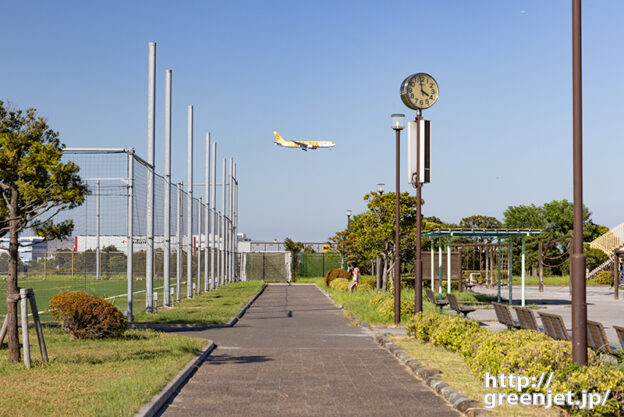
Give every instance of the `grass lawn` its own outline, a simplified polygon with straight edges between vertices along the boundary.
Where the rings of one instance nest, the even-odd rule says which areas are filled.
[[[543,280],[545,285],[560,286],[568,286],[570,278],[568,274],[563,276],[544,276]],[[525,285],[539,285],[539,278],[532,276],[525,276]],[[586,281],[588,286],[601,286],[608,287],[607,285],[597,284],[593,278]],[[513,276],[513,281],[514,285],[521,285],[521,276]]]
[[[447,383],[455,389],[470,398],[481,402],[481,406],[484,406],[483,399],[485,394],[500,391],[484,387],[484,383],[478,376],[474,375],[459,353],[448,351],[441,347],[437,347],[406,336],[391,336],[392,342],[403,348],[410,357],[421,361],[425,367],[444,371],[436,377]],[[537,416],[551,417],[560,416],[562,409],[546,409],[542,407],[515,406],[505,405],[491,409],[489,413],[493,416],[505,417],[509,416],[514,417]]]
[[[143,309],[135,308],[135,322],[168,323],[219,324],[224,324],[246,304],[264,285],[264,281],[250,281],[246,282],[236,282],[223,285],[215,290],[200,295],[190,299],[182,298],[181,303],[176,304],[174,308],[159,308],[156,314],[147,314]]]
[[[314,283],[330,294],[335,301],[339,303],[347,310],[356,315],[358,319],[373,324],[393,324],[393,317],[381,315],[376,306],[368,302],[373,296],[377,295],[376,291],[365,290],[361,290],[354,292],[338,291],[326,286],[322,277],[316,277],[314,278],[297,278],[296,283]],[[495,301],[497,297],[486,296],[465,291],[461,293],[454,292],[462,304],[468,304],[480,306],[480,308],[492,308],[487,304],[491,301]],[[401,294],[401,300],[406,300],[413,303],[414,297],[414,289],[402,289]],[[423,310],[428,311],[438,311],[438,308],[428,301],[423,291]],[[408,317],[402,317],[401,323],[405,321]]]
[[[7,361],[8,352],[5,345],[0,351],[0,380],[2,384],[0,399],[0,416],[133,416],[139,408],[156,394],[207,344],[206,340],[149,331],[128,331],[120,338],[97,340],[71,340],[69,334],[60,329],[45,328],[44,331],[50,362],[43,364],[40,359],[35,333],[31,331],[31,349],[34,366],[28,371],[22,363],[14,364]]]

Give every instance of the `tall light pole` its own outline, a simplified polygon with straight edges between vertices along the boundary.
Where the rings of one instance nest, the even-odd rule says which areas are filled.
[[[380,265],[381,263],[381,258],[379,254],[379,252],[376,256],[376,289],[377,293],[379,293],[382,287],[382,274]],[[383,183],[378,183],[377,186],[377,190],[380,196],[383,195],[385,184]]]
[[[583,200],[582,195],[583,191],[582,182],[583,178],[582,171],[582,76],[581,43],[581,0],[572,0],[573,76],[573,166],[574,212],[572,250],[570,258],[572,293],[572,351],[573,361],[580,366],[587,365],[587,314],[585,273],[586,263],[583,248]]]
[[[352,214],[352,212],[350,209],[346,211],[347,221],[347,231],[350,231],[350,218]]]
[[[399,325],[400,319],[400,133],[404,128],[404,124],[405,114],[391,114],[392,124],[392,129],[395,130],[396,136],[396,184],[395,207],[395,254],[394,277],[394,323]]]

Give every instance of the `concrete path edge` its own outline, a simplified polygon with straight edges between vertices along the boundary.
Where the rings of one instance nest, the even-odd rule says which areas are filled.
[[[195,372],[210,353],[216,348],[216,344],[212,340],[208,345],[204,347],[198,356],[190,360],[184,368],[178,373],[174,379],[170,382],[157,394],[147,403],[143,405],[139,411],[135,415],[135,417],[151,417],[156,415],[162,407],[166,404],[173,394],[175,394],[179,387]]]
[[[136,413],[134,417],[149,417],[156,416],[161,409],[177,391],[192,375],[212,352],[217,346],[212,340],[208,345],[202,349],[198,356],[190,360],[187,364],[168,384]],[[268,285],[266,282],[261,289],[224,325],[211,326],[214,327],[230,327],[234,326],[256,299],[261,295]]]

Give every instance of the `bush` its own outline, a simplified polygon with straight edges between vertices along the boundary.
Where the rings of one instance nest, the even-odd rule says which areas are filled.
[[[376,278],[371,276],[360,276],[360,281],[358,286],[358,290],[376,290]]]
[[[53,295],[47,311],[60,323],[61,327],[69,332],[75,339],[95,339],[109,337],[117,337],[123,334],[127,326],[127,320],[117,307],[105,300],[86,293],[76,292],[66,292]]]
[[[389,298],[393,298],[391,294],[387,292],[381,292],[371,297],[368,302],[372,305],[377,306],[385,300]]]
[[[603,285],[613,285],[613,281],[612,279],[611,272],[609,271],[601,271],[595,276],[594,281],[596,284]]]
[[[380,315],[386,319],[390,319],[394,317],[394,297],[390,297],[385,299],[379,303],[377,309]],[[402,299],[400,304],[401,306],[401,319],[405,320],[409,319],[414,316],[414,302],[409,300]]]
[[[342,291],[347,291],[350,280],[343,278],[336,278],[331,281],[329,285],[332,289]]]
[[[330,286],[331,281],[337,278],[342,278],[349,279],[351,278],[351,274],[347,271],[343,269],[333,269],[328,271],[325,275],[324,279],[325,285]]]

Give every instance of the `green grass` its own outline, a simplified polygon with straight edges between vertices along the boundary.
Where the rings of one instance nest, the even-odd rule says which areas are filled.
[[[301,278],[297,279],[296,283],[314,283],[331,295],[334,300],[339,303],[347,310],[356,316],[359,320],[367,322],[371,324],[389,324],[393,323],[393,319],[384,316],[380,314],[376,306],[371,304],[369,300],[377,294],[376,291],[366,290],[361,290],[353,292],[342,291],[338,291],[326,286],[322,277],[314,278]],[[496,297],[489,296],[467,292],[455,293],[462,304],[469,304],[478,306],[481,308],[491,308],[488,303],[496,300]],[[402,289],[401,294],[401,299],[409,301],[413,303],[414,297],[414,289]],[[438,308],[428,301],[423,290],[423,310],[428,311],[438,311]],[[402,317],[402,323],[407,318]]]
[[[168,323],[216,324],[224,324],[246,304],[265,284],[261,281],[249,281],[225,284],[215,290],[201,294],[190,299],[184,299],[173,308],[159,308],[156,314],[149,314],[140,309],[135,309],[135,322]]]
[[[441,347],[437,347],[406,336],[391,336],[392,342],[403,348],[410,357],[417,359],[427,368],[440,369],[444,371],[436,377],[470,398],[481,402],[482,408],[484,395],[493,392],[503,392],[496,389],[485,388],[482,380],[474,374],[459,353],[448,351]],[[488,410],[490,415],[500,417],[517,417],[540,416],[550,417],[559,416],[562,410],[558,409],[546,409],[541,407],[513,406],[505,405]]]
[[[72,340],[68,334],[60,329],[45,328],[44,331],[50,362],[41,363],[34,331],[30,334],[33,368],[26,370],[23,363],[8,363],[6,346],[0,350],[0,379],[3,383],[0,398],[0,416],[131,416],[154,395],[158,393],[179,371],[189,361],[208,343],[204,340],[148,331],[128,331],[120,338],[96,340]]]
[[[545,285],[560,286],[568,286],[570,278],[569,275],[565,275],[561,276],[544,276],[543,280]],[[525,276],[525,285],[539,285],[539,278],[532,276]],[[587,281],[587,286],[607,286],[602,284],[597,284],[593,278],[588,280]],[[521,276],[514,276],[513,281],[514,285],[521,285]]]

